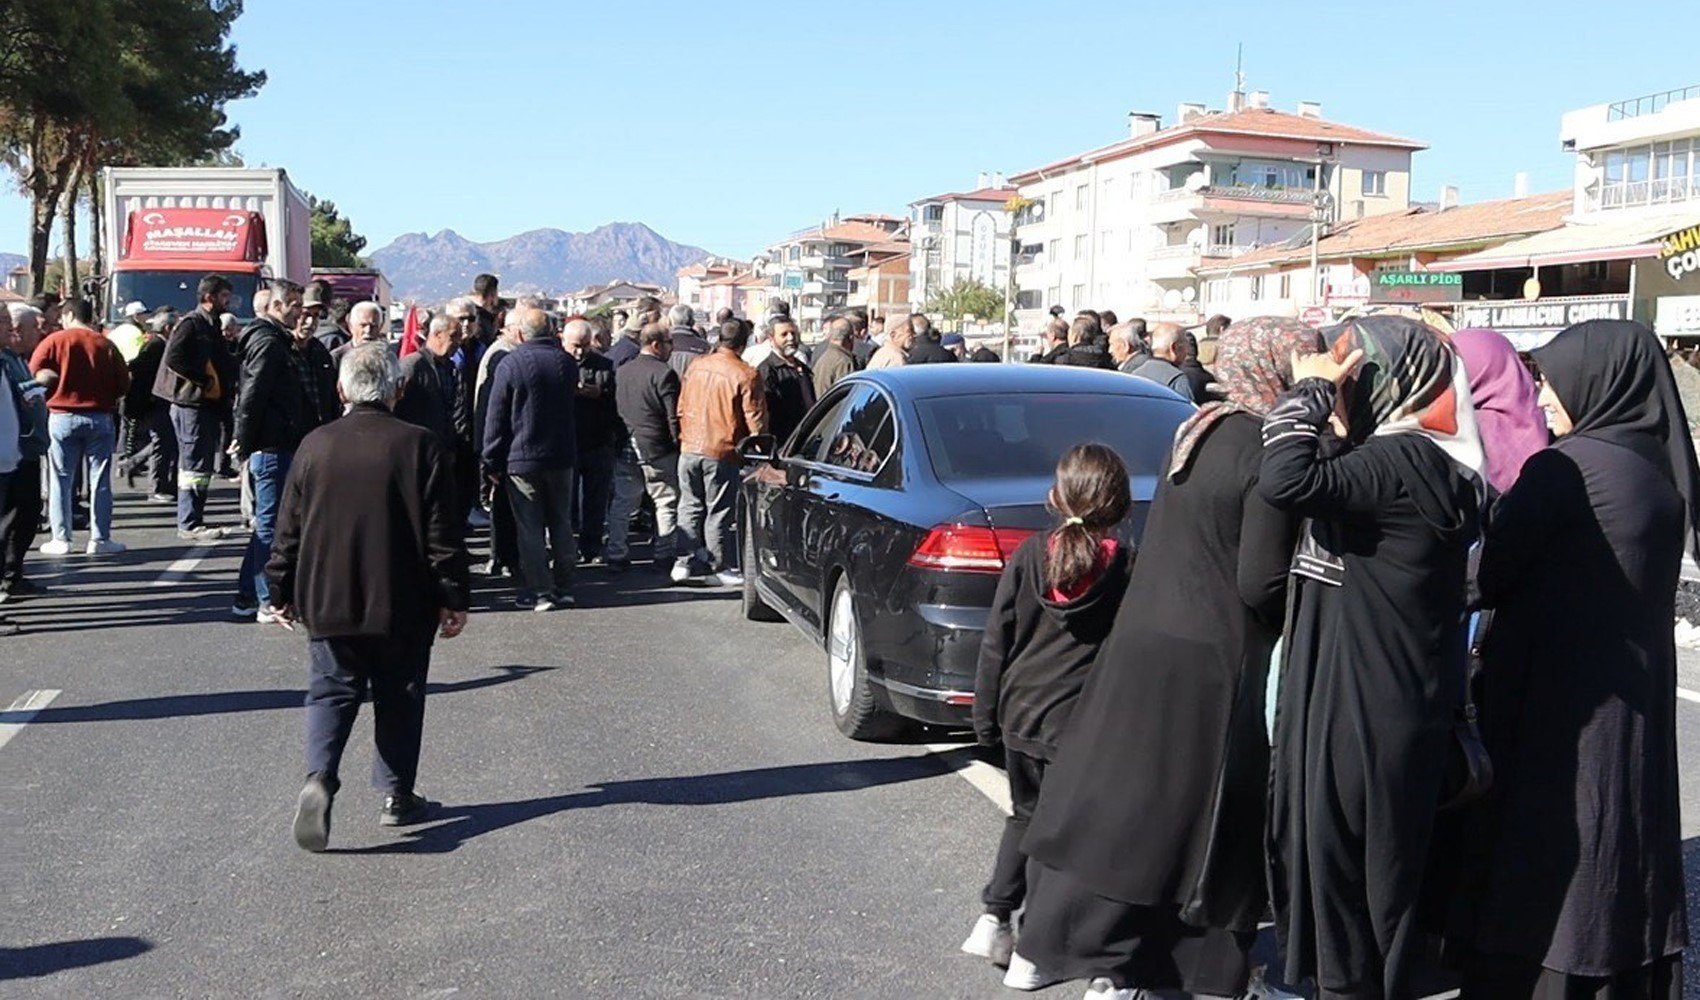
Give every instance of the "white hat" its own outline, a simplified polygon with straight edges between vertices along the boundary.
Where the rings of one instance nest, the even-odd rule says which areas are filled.
[[[146,313],[147,309],[143,303],[139,301],[132,301],[123,307],[122,314],[126,317],[135,317]]]

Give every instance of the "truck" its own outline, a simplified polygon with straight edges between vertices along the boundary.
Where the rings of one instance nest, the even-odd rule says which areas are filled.
[[[342,299],[350,303],[369,301],[376,303],[383,309],[387,321],[392,305],[392,290],[390,282],[379,270],[371,268],[312,268],[311,279],[327,281],[332,290],[333,298]]]
[[[223,273],[234,285],[229,311],[245,321],[253,316],[254,293],[275,278],[304,283],[310,279],[310,214],[307,201],[281,168],[181,167],[105,167],[102,172],[104,187],[103,239],[113,262],[105,279],[105,310],[110,321],[119,322],[124,305],[138,301],[150,312],[167,306],[182,314],[197,307],[196,286],[205,274]]]

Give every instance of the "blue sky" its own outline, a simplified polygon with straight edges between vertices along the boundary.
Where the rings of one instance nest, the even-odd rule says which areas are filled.
[[[1155,110],[1170,124],[1180,101],[1222,103],[1232,86],[1235,44],[1244,42],[1247,89],[1268,90],[1277,109],[1317,99],[1330,119],[1427,141],[1414,166],[1414,197],[1432,201],[1443,184],[1458,184],[1466,201],[1509,196],[1515,171],[1530,172],[1532,192],[1568,187],[1571,161],[1557,144],[1563,111],[1700,82],[1690,60],[1700,28],[1700,3],[1666,3],[1637,17],[1600,2],[1487,0],[1398,5],[1359,2],[1163,4],[1086,0],[1061,3],[799,2],[628,2],[251,0],[235,32],[244,66],[266,68],[271,78],[258,97],[230,105],[248,163],[285,166],[299,186],[336,202],[377,248],[403,232],[448,229],[485,241],[544,226],[580,231],[610,221],[643,221],[671,239],[741,256],[837,210],[900,213],[911,199],[970,186],[979,170],[1012,173],[1119,138],[1128,110]],[[23,249],[28,205],[11,192],[0,197],[0,249]]]

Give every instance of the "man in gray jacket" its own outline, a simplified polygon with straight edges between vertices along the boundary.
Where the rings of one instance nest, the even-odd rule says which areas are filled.
[[[1150,339],[1151,358],[1133,370],[1131,374],[1165,386],[1190,402],[1194,401],[1190,380],[1177,364],[1182,358],[1180,343],[1183,333],[1181,327],[1172,323],[1159,323],[1152,328]]]

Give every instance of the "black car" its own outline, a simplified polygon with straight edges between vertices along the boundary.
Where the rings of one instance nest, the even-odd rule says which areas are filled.
[[[742,486],[743,610],[750,620],[789,620],[826,649],[831,712],[842,733],[861,740],[896,735],[906,719],[955,727],[969,722],[980,637],[1005,560],[1026,537],[1054,524],[1044,504],[1061,454],[1079,442],[1102,441],[1119,451],[1131,472],[1135,507],[1125,526],[1129,542],[1137,538],[1174,432],[1194,409],[1173,392],[1141,378],[1100,370],[1023,365],[905,367],[855,374],[832,387],[785,443],[764,435],[746,440],[740,448],[750,470]]]

